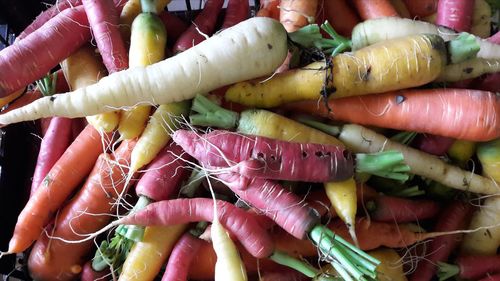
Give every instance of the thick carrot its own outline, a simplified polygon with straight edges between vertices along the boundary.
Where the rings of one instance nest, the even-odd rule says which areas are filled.
[[[464,254],[473,254],[492,255],[497,253],[500,242],[500,196],[493,196],[486,199],[479,209],[476,210],[472,216],[470,224],[467,228],[477,230],[466,234],[463,242],[461,245],[461,252]]]
[[[130,160],[130,154],[136,141],[128,141],[120,144],[113,154],[102,153],[94,166],[93,170],[81,189],[69,203],[61,210],[56,218],[53,232],[43,233],[32,249],[28,262],[28,266],[32,278],[39,280],[71,280],[77,277],[81,271],[94,244],[91,240],[78,243],[69,243],[73,240],[79,240],[82,236],[89,235],[100,229],[108,223],[116,206],[114,202],[122,196],[126,171],[126,165]],[[57,237],[65,240],[55,239]]]
[[[222,0],[208,0],[205,5],[203,9],[193,22],[193,23],[180,37],[176,42],[173,47],[173,52],[175,53],[182,52],[188,49],[206,39],[200,32],[204,34],[209,36],[213,33],[217,19],[217,17],[222,8],[224,1]]]
[[[180,199],[168,200],[152,203],[142,210],[120,219],[114,222],[118,224],[155,225],[169,225],[200,221],[212,221],[214,215],[212,211],[213,203],[213,199],[199,198],[192,199]],[[256,257],[262,258],[270,255],[274,249],[273,243],[265,230],[260,227],[252,215],[238,208],[228,202],[217,200],[218,215],[220,221],[245,247],[250,253]]]
[[[227,166],[233,171],[251,177],[270,179],[294,180],[318,182],[335,181],[341,181],[352,177],[354,171],[352,155],[342,147],[334,145],[306,144],[283,141],[264,137],[241,134],[223,130],[215,131],[202,135],[186,130],[177,130],[173,135],[173,140],[182,147],[189,154],[208,167],[222,168]]]
[[[418,17],[422,18],[430,15],[436,12],[437,10],[438,0],[422,0],[418,1],[412,0],[403,0],[407,7],[412,17]]]
[[[166,29],[168,38],[167,43],[173,46],[173,42],[176,42],[181,35],[189,28],[189,25],[180,18],[175,15],[174,14],[167,11],[162,11],[162,12],[158,14],[159,17],[164,24],[165,28]]]
[[[351,32],[355,25],[361,21],[355,10],[352,9],[348,4],[346,0],[328,1],[328,0],[323,2],[323,9],[324,17],[333,27],[338,33],[344,36],[351,37]]]
[[[472,15],[475,1],[463,0],[439,0],[437,8],[437,16],[435,24],[448,27],[457,31],[462,31],[466,32],[470,31],[471,26],[472,22]]]
[[[177,242],[173,249],[166,266],[165,272],[161,280],[164,281],[183,281],[187,280],[189,269],[193,263],[193,260],[197,254],[202,244],[202,240],[194,236],[190,233],[186,231]]]
[[[50,124],[42,140],[32,181],[31,190],[31,194],[34,194],[41,185],[46,176],[57,161],[63,154],[72,141],[72,119],[61,117],[53,117],[50,122]]]
[[[119,12],[112,1],[92,0],[82,0],[83,5],[91,28],[92,33],[104,63],[109,73],[111,73],[128,68],[128,57],[127,52],[119,31]]]
[[[389,0],[354,0],[355,6],[361,18],[364,20],[379,18],[384,17],[399,17],[399,15]]]
[[[83,7],[81,6],[74,8],[66,9],[37,30],[22,40],[0,51],[0,67],[5,74],[0,79],[0,97],[4,97],[17,90],[42,77],[53,68],[62,60],[76,50],[90,39],[90,32],[88,28],[88,22]],[[39,55],[39,50],[50,50],[51,55]]]
[[[500,137],[500,109],[500,101],[495,93],[468,89],[429,89],[427,90],[408,90],[381,94],[330,100],[329,104],[330,112],[323,103],[310,101],[297,103],[288,107],[305,112],[327,116],[332,119],[360,124],[440,135],[459,139],[477,141],[486,141]],[[416,118],[411,112],[418,112],[420,118]]]
[[[14,253],[18,253],[27,249],[39,236],[42,232],[44,227],[68,197],[78,185],[89,173],[94,165],[96,160],[106,146],[106,142],[110,136],[102,135],[91,126],[88,125],[54,165],[43,181],[41,186],[32,196],[19,216],[11,241],[9,243],[9,252]]]
[[[226,8],[224,20],[221,28],[224,29],[232,26],[248,18],[250,10],[249,9],[249,2],[245,0],[230,0],[227,5],[227,8]]]
[[[436,263],[439,261],[446,261],[454,249],[459,245],[463,235],[461,234],[450,234],[452,235],[441,236],[434,238],[426,249],[425,259],[418,262],[417,267],[413,274],[411,275],[410,280],[415,281],[423,281],[430,280],[437,270]],[[449,203],[439,216],[434,231],[441,231],[439,232],[460,230],[466,228],[469,220],[474,209],[471,204],[458,201],[454,201]]]
[[[279,5],[280,13],[280,21],[288,32],[293,32],[308,24],[312,24],[316,22],[316,15],[318,3],[318,0],[281,0]]]
[[[366,207],[370,214],[370,218],[376,221],[401,223],[410,222],[417,222],[435,217],[440,212],[440,206],[438,202],[430,200],[420,199],[414,200],[389,196],[385,196],[378,196],[374,199],[367,202]]]

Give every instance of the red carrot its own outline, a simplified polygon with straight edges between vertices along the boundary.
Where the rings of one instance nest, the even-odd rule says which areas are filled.
[[[412,146],[413,146],[420,150],[434,155],[441,156],[445,155],[446,153],[452,145],[454,143],[455,139],[449,137],[445,137],[431,134],[419,134],[412,142]]]
[[[17,90],[42,77],[61,61],[75,51],[90,39],[90,32],[88,26],[88,22],[83,6],[67,9],[62,12],[22,40],[0,51],[0,68],[3,74],[0,78],[0,97],[4,97]],[[51,55],[40,55],[41,50],[47,50]]]
[[[198,251],[204,242],[201,239],[194,237],[191,233],[187,232],[179,239],[172,251],[170,255],[162,281],[183,281],[187,280],[188,273],[193,260],[198,253]]]
[[[479,280],[480,281],[500,281],[500,274],[497,274],[493,275],[489,275]]]
[[[440,261],[446,261],[453,250],[458,246],[463,235],[461,234],[453,234],[449,235],[441,236],[435,238],[430,242],[425,259],[421,260],[417,265],[416,269],[409,279],[412,281],[425,281],[430,280],[437,270],[436,263]],[[468,225],[472,212],[474,208],[470,204],[458,201],[453,201],[443,210],[438,219],[434,231],[444,232],[465,229]]]
[[[472,16],[474,8],[474,1],[466,0],[438,0],[436,24],[448,27],[457,31],[462,32],[462,31],[466,32],[470,31],[471,26],[472,22]]]
[[[438,275],[441,276],[451,277],[457,275],[460,279],[477,280],[489,274],[500,273],[500,255],[487,256],[485,255],[473,255],[471,256],[460,256],[455,260],[454,264],[440,264],[439,272]]]
[[[78,136],[85,128],[88,124],[85,118],[76,118],[72,119],[72,140],[76,139]]]
[[[384,17],[399,17],[398,13],[389,0],[354,0],[355,6],[361,18],[364,20],[379,18]]]
[[[407,7],[412,17],[418,17],[422,18],[430,15],[436,12],[437,10],[437,6],[438,0],[421,0],[417,1],[413,0],[403,0]]]
[[[152,203],[143,209],[116,221],[115,224],[133,224],[145,226],[154,225],[167,225],[182,224],[190,222],[203,221],[213,221],[213,200],[205,198],[195,198],[193,199],[182,199],[168,200]],[[256,257],[261,258],[269,256],[273,252],[274,247],[270,237],[264,229],[262,229],[252,215],[236,207],[228,202],[217,200],[218,218],[222,225],[238,239],[250,253]]]
[[[221,130],[212,132],[202,135],[186,130],[178,130],[173,135],[173,140],[182,146],[184,150],[206,166],[219,168],[227,167],[236,172],[249,177],[256,177],[270,179],[295,180],[320,182],[345,180],[352,177],[354,171],[353,158],[345,148],[333,145],[305,144],[288,142],[264,137],[247,135]]]
[[[319,12],[324,15],[322,16],[324,19],[317,23],[322,24],[326,19],[338,33],[346,37],[350,37],[353,27],[361,21],[355,10],[352,9],[348,4],[346,0],[327,1],[329,0],[323,2],[323,10]]]
[[[367,202],[366,207],[370,213],[370,218],[376,221],[401,223],[408,222],[417,222],[421,220],[432,218],[438,214],[440,210],[440,206],[438,202],[430,200],[420,199],[414,200],[382,195],[375,199]]]
[[[312,101],[299,102],[289,105],[288,108],[312,114],[317,114],[338,120],[365,125],[402,130],[428,133],[460,139],[475,141],[486,141],[500,137],[500,118],[495,118],[500,115],[500,101],[495,93],[477,90],[461,89],[444,89],[425,89],[405,90],[374,95],[333,99],[329,101],[330,113],[323,103]]]
[[[158,14],[159,18],[161,19],[164,24],[165,28],[167,32],[168,40],[166,41],[171,42],[176,42],[181,35],[188,29],[189,25],[181,19],[172,13],[171,13],[167,11],[162,11],[162,12]]]
[[[199,32],[209,36],[213,33],[219,12],[221,11],[224,1],[222,0],[208,0],[205,5],[203,9],[200,13],[195,19],[193,23],[181,36],[174,45],[173,50],[174,53],[182,52],[203,41],[207,38]]]
[[[249,2],[246,0],[229,0],[229,1],[227,5],[226,12],[222,26],[222,29],[228,28],[242,21],[246,20],[249,16]]]
[[[53,117],[50,122],[48,129],[42,140],[32,181],[31,190],[32,195],[39,187],[50,170],[65,151],[70,144],[72,139],[72,119],[61,117]]]
[[[297,271],[293,269],[288,268],[281,270],[277,271],[273,271],[263,272],[261,278],[258,280],[263,281],[305,281],[310,280],[308,277]]]
[[[128,68],[128,52],[122,39],[119,30],[119,12],[112,1],[92,0],[82,0],[83,5],[96,43],[103,60],[103,62],[110,74]]]
[[[91,261],[87,262],[86,262],[84,266],[80,275],[80,281],[96,281],[103,280],[101,281],[107,280],[106,277],[111,275],[111,273],[109,270],[105,270],[97,272],[98,271],[93,270]]]

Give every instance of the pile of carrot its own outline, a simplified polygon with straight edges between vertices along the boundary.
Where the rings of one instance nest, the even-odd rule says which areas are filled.
[[[3,229],[11,238],[0,255],[25,255],[23,266],[34,280],[381,280],[500,280],[500,56],[499,7],[490,0],[269,0],[253,2],[246,0],[203,0],[198,12],[181,15],[169,11],[171,0],[64,0],[42,12],[17,38],[15,43],[0,51],[0,126],[35,120],[40,138],[36,167],[24,193],[29,195],[13,229]]]

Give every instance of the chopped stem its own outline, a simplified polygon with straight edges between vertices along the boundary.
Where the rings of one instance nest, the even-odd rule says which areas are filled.
[[[420,187],[416,185],[411,187],[395,190],[389,194],[391,195],[399,197],[414,197],[419,196],[425,194],[425,191],[418,188]]]
[[[475,36],[466,32],[463,32],[454,39],[448,42],[447,46],[448,52],[449,57],[452,64],[460,63],[466,60],[474,58],[480,50],[480,45],[476,40]]]
[[[291,41],[303,47],[308,48],[316,48],[324,53],[332,56],[344,51],[351,49],[352,44],[350,40],[336,33],[332,26],[326,21],[321,25],[321,29],[317,24],[309,24],[294,32],[288,34]],[[331,38],[324,38],[321,32],[322,28]]]
[[[49,96],[54,95],[56,91],[57,75],[56,73],[50,74],[49,72],[48,74],[39,80],[36,81],[36,84],[43,96]]]
[[[146,229],[142,226],[132,225],[126,225],[128,226],[118,227],[115,231],[115,232],[130,240],[137,242],[141,241],[144,233],[144,229]],[[130,214],[132,214],[144,208],[148,205],[150,204],[151,200],[145,196],[140,196],[136,204],[130,212]]]
[[[439,281],[447,280],[448,279],[459,274],[460,273],[460,269],[459,266],[442,262],[438,262],[438,270],[437,275],[439,279]]]
[[[227,129],[235,128],[239,119],[239,114],[233,111],[227,110],[216,104],[206,97],[199,94],[194,98],[192,106],[192,110],[199,114],[190,115],[190,120],[191,124],[195,125],[206,126],[210,126]]]
[[[292,268],[300,272],[306,276],[312,278],[314,277],[318,274],[318,270],[310,265],[296,258],[290,256],[286,253],[278,250],[275,250],[273,254],[269,258],[279,264]]]
[[[410,171],[410,167],[403,162],[404,158],[403,153],[396,151],[385,151],[381,152],[368,154],[360,153],[356,154],[356,172],[361,173],[366,173],[379,176],[402,181],[405,181],[409,179],[409,176],[406,172]]]

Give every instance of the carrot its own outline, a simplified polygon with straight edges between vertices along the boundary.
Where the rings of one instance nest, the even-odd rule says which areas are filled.
[[[438,0],[436,24],[448,27],[457,31],[462,31],[469,32],[471,27],[472,21],[472,17],[474,5],[474,1],[450,0]]]
[[[367,209],[370,214],[370,218],[376,221],[401,223],[410,222],[416,222],[434,217],[439,213],[440,209],[439,203],[435,201],[422,199],[413,200],[402,198],[381,195],[365,203]]]
[[[17,224],[10,242],[8,252],[17,253],[24,251],[37,239],[42,232],[43,228],[81,181],[88,175],[95,163],[105,144],[107,136],[103,136],[96,131],[92,126],[88,125],[54,165],[49,172],[43,181],[41,187],[33,194],[18,218]]]
[[[466,256],[462,255],[457,258],[454,262],[454,264],[439,263],[438,275],[442,281],[443,280],[456,276],[462,279],[478,280],[482,277],[484,277],[489,274],[500,273],[500,255],[474,255]]]
[[[399,17],[399,15],[389,0],[353,0],[355,6],[361,18],[364,20],[379,18],[384,17]]]
[[[232,26],[248,18],[250,10],[249,9],[249,2],[245,0],[230,0],[227,5],[226,11],[223,23],[221,28],[224,29]]]
[[[96,44],[103,59],[103,61],[109,73],[111,73],[128,68],[128,58],[125,46],[118,29],[119,19],[119,13],[112,1],[82,0],[83,5],[86,12],[93,36],[95,38]]]
[[[96,84],[77,90],[69,95],[56,95],[49,98],[42,98],[27,106],[4,115],[0,115],[0,124],[6,124],[28,119],[35,119],[52,115],[68,117],[80,117],[110,111],[123,106],[134,106],[139,103],[149,102],[155,104],[163,104],[192,98],[198,92],[208,92],[217,88],[240,81],[254,78],[271,73],[283,62],[287,52],[286,32],[280,23],[267,18],[259,17],[249,19],[220,33],[187,51],[168,59],[145,68],[128,69],[111,75],[101,80]],[[243,57],[250,61],[260,61],[250,67],[238,68],[238,71],[225,72],[230,65],[238,65]],[[194,77],[200,77],[199,83],[193,83]],[[185,71],[171,71],[181,66]],[[198,61],[204,56],[208,60]],[[80,102],[83,96],[86,102]],[[225,52],[220,52],[221,47]]]
[[[130,159],[130,153],[136,141],[130,141],[121,143],[113,154],[102,153],[82,188],[75,196],[58,214],[53,231],[43,234],[33,247],[28,262],[28,268],[33,279],[40,280],[60,280],[71,280],[77,277],[85,263],[94,243],[90,240],[82,243],[73,243],[72,240],[77,240],[86,235],[90,235],[104,226],[108,223],[115,208],[115,200],[120,197],[124,187],[124,178],[126,174],[126,164]]]
[[[418,262],[417,267],[412,275],[411,274],[410,280],[430,280],[437,270],[436,263],[440,261],[446,261],[454,249],[459,246],[463,234],[453,234],[434,238],[430,243],[426,250],[426,258]],[[453,201],[447,205],[438,218],[434,230],[442,232],[458,230],[466,228],[471,215],[473,211],[473,206],[469,204],[458,201]]]
[[[177,130],[172,137],[175,142],[181,146],[189,154],[208,167],[213,167],[217,168],[228,167],[233,171],[251,177],[270,179],[296,180],[317,182],[332,181],[341,181],[352,177],[354,171],[353,158],[348,152],[341,147],[330,145],[306,144],[287,142],[258,136],[244,135],[222,130],[212,132],[202,135],[186,130]],[[291,167],[290,170],[284,167]]]
[[[406,6],[406,5],[403,0],[390,0],[391,5],[392,5],[400,17],[407,18],[412,18],[408,9]]]
[[[477,155],[483,168],[483,174],[488,177],[492,178],[495,182],[500,182],[500,173],[499,169],[500,163],[500,138],[491,141],[478,144],[477,149]]]
[[[248,106],[265,107],[275,107],[284,103],[307,99],[316,102],[321,96],[332,99],[356,95],[364,95],[414,87],[428,83],[436,79],[442,71],[446,62],[444,42],[439,36],[423,34],[384,41],[351,53],[342,53],[323,61],[312,63],[300,69],[295,69],[275,75],[263,83],[261,78],[238,83],[228,88],[225,95],[226,100],[240,103]]]
[[[344,36],[351,37],[351,32],[355,25],[361,21],[359,17],[356,12],[349,6],[346,0],[340,0],[336,1],[323,1],[323,9],[324,17],[333,27],[338,33]]]
[[[170,44],[169,46],[173,45],[174,42],[177,41],[180,36],[188,29],[189,25],[181,19],[174,14],[166,11],[163,11],[157,15],[159,16],[165,27],[167,34],[168,38],[167,43]]]
[[[500,124],[495,116],[500,116],[500,101],[494,93],[475,90],[461,89],[430,89],[426,90],[407,90],[382,94],[331,100],[329,102],[329,110],[324,104],[310,101],[300,102],[288,107],[292,109],[328,117],[332,119],[367,125],[433,134],[459,139],[477,141],[486,141],[500,137]],[[422,112],[422,110],[434,113],[421,115],[416,120],[410,112]],[[467,111],[469,114],[460,114]],[[435,121],[439,118],[439,122]]]
[[[455,141],[453,138],[447,137],[431,134],[419,134],[412,142],[412,146],[413,146],[420,150],[434,155],[441,156],[445,155],[447,151],[448,151]]]
[[[202,244],[202,240],[194,236],[190,233],[186,231],[176,243],[168,260],[166,267],[165,272],[161,280],[164,281],[182,281],[187,280],[189,269],[193,265],[193,260],[197,254]]]
[[[118,224],[157,225],[169,225],[200,221],[213,221],[213,215],[211,211],[213,203],[211,199],[199,198],[181,199],[168,200],[152,203],[142,210],[120,219],[113,223]],[[217,200],[218,215],[220,221],[245,247],[253,256],[261,258],[269,256],[272,252],[274,248],[271,240],[268,236],[265,230],[261,228],[251,215],[227,202],[223,201]]]
[[[80,280],[83,281],[89,281],[104,280],[106,277],[111,275],[112,274],[108,270],[98,271],[100,272],[96,271],[92,268],[92,261],[91,263],[90,261],[85,263],[82,269],[80,276]]]
[[[377,268],[380,274],[380,280],[385,281],[408,281],[403,267],[403,260],[396,250],[388,248],[382,247],[368,252],[370,255],[376,258],[382,262]]]
[[[422,18],[430,15],[436,12],[437,10],[438,0],[422,0],[418,1],[412,0],[403,0],[407,7],[410,13],[412,18],[417,17],[418,17]]]
[[[72,119],[61,117],[53,117],[50,122],[48,129],[42,140],[32,181],[31,190],[31,194],[35,193],[37,189],[41,186],[43,181],[51,169],[57,161],[63,154],[71,142],[72,124]]]
[[[479,209],[474,212],[470,224],[468,228],[476,231],[466,234],[461,245],[461,252],[464,254],[473,254],[492,255],[496,254],[500,243],[500,196],[493,196],[486,199]]]
[[[461,167],[466,167],[468,162],[474,156],[476,148],[476,144],[475,142],[460,140],[456,140],[447,152],[448,157],[452,160],[452,162],[456,163]]]
[[[280,21],[284,26],[287,32],[292,32],[297,30],[306,25],[316,23],[316,13],[318,4],[318,0],[281,0],[279,5],[280,13]]]
[[[305,281],[310,280],[306,276],[299,272],[295,270],[291,269],[282,269],[284,270],[274,271],[264,271],[261,275],[260,281]]]
[[[482,38],[488,38],[491,34],[491,27],[493,14],[494,12],[488,1],[484,0],[474,0],[474,6],[472,16],[472,21],[471,26],[470,33]]]
[[[54,67],[63,59],[68,56],[90,39],[90,33],[88,27],[88,22],[82,6],[74,8],[66,9],[37,30],[22,40],[4,49],[0,52],[0,67],[4,73],[10,75],[3,75],[0,79],[0,97],[4,97],[38,79],[42,77]],[[32,50],[50,50],[52,56],[43,56]],[[11,77],[15,74],[15,78]]]
[[[280,0],[262,0],[264,1],[260,1],[260,7],[256,14],[257,17],[267,17],[272,18],[276,20],[279,20],[280,13],[279,4]]]
[[[201,34],[205,34],[209,36],[213,33],[217,19],[217,17],[222,8],[224,1],[220,0],[208,0],[205,5],[203,9],[193,22],[193,23],[180,37],[176,42],[173,47],[173,52],[176,53],[182,52],[198,44],[207,38]]]
[[[489,275],[479,280],[480,281],[500,281],[500,274],[496,274],[492,275]]]

